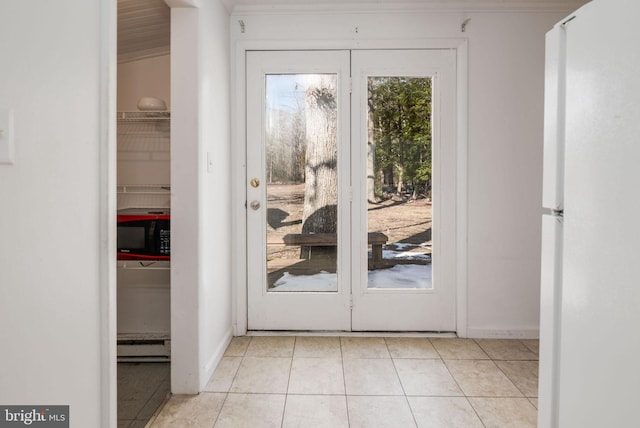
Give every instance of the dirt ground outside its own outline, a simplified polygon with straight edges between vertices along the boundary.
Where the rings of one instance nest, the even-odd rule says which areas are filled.
[[[412,200],[409,196],[394,196],[381,202],[368,204],[368,232],[383,232],[389,238],[383,250],[398,250],[408,253],[431,254],[432,203],[425,198]],[[320,270],[335,271],[335,260],[317,261],[313,263],[300,263],[300,247],[280,245],[283,235],[301,233],[304,198],[304,184],[269,184],[267,188],[267,243],[268,272],[272,273],[285,270],[289,267],[298,264],[314,271]]]

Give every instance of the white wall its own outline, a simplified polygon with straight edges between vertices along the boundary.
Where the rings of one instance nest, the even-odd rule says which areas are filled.
[[[537,336],[539,329],[539,312],[541,209],[544,71],[544,34],[567,13],[499,13],[474,15],[467,28],[470,46],[469,53],[469,157],[468,335],[477,337],[511,335]]]
[[[233,41],[260,48],[306,48],[411,47],[445,38],[468,39],[468,242],[467,246],[468,274],[466,325],[468,335],[475,337],[536,337],[539,331],[540,245],[544,55],[544,34],[559,20],[576,7],[577,1],[543,9],[532,2],[521,2],[516,10],[508,11],[495,7],[475,12],[467,6],[456,8],[452,1],[445,11],[426,9],[407,11],[392,9],[378,12],[374,9],[308,12],[303,8],[291,13],[282,8],[236,10],[230,21]],[[233,166],[239,171],[243,168],[241,155]],[[235,209],[241,214],[243,200],[237,199]],[[245,23],[245,34],[240,31],[239,20]],[[461,24],[467,19],[466,33],[461,31]],[[240,57],[236,63],[240,69],[244,65]],[[242,89],[238,88],[237,97],[243,97]],[[242,256],[242,248],[233,253]],[[235,231],[243,230],[236,224]]]
[[[172,186],[172,233],[171,308],[172,368],[171,373],[172,393],[198,393],[199,373],[199,334],[198,311],[199,269],[200,262],[198,228],[199,211],[197,167],[199,163],[198,156],[198,85],[197,36],[198,9],[186,8],[173,8],[171,12],[172,84],[172,160],[171,164]]]
[[[230,168],[229,163],[230,139],[229,102],[229,38],[228,13],[219,0],[203,2],[200,8],[172,8],[172,57],[171,61],[172,91],[172,274],[171,278],[172,334],[172,393],[196,394],[204,388],[231,338],[231,291],[229,254],[230,242]],[[207,169],[207,153],[211,153],[212,169]]]
[[[139,98],[151,96],[159,98],[165,101],[168,110],[171,110],[170,83],[170,54],[161,56],[118,64],[118,68],[117,107],[118,111],[138,111],[137,105]]]
[[[200,60],[200,144],[198,168],[201,186],[199,190],[201,216],[200,221],[201,280],[200,293],[200,390],[205,386],[222,356],[232,336],[231,319],[231,215],[230,116],[230,57],[229,14],[220,0],[203,2],[201,7],[199,56]],[[213,163],[207,166],[208,158]]]
[[[30,1],[7,0],[0,2],[0,16],[4,17],[0,30],[0,105],[12,108],[15,116],[15,165],[0,165],[0,344],[0,403],[20,405],[70,404],[71,427],[109,426],[109,413],[115,414],[115,327],[115,314],[104,299],[114,291],[115,257],[113,241],[106,239],[109,212],[115,214],[115,205],[107,202],[106,189],[116,181],[108,182],[108,168],[113,169],[115,157],[105,157],[114,141],[106,134],[114,129],[107,120],[109,109],[115,109],[115,87],[110,91],[104,82],[115,77],[115,39],[101,40],[101,29],[115,35],[115,1],[106,2],[95,0]],[[112,29],[100,19],[111,15]]]

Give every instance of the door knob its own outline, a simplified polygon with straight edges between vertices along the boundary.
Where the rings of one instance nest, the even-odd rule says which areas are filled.
[[[255,200],[250,203],[250,205],[251,209],[256,210],[258,210],[259,209],[261,205],[259,201]]]

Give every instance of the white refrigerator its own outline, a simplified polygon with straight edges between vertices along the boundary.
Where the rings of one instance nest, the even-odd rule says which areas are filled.
[[[640,0],[594,0],[560,22],[547,34],[545,100],[545,117],[540,355],[538,425],[545,428],[640,427]]]

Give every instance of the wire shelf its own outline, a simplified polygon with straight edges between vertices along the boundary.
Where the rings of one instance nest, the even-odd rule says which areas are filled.
[[[117,190],[118,194],[155,194],[170,195],[171,189],[170,185],[166,184],[136,184],[134,185],[118,185]]]
[[[164,112],[122,112],[118,113],[117,129],[117,146],[119,152],[144,152],[148,153],[157,152],[170,152],[170,112],[162,111]]]
[[[163,120],[170,121],[170,111],[137,111],[135,112],[118,112],[117,115],[118,122],[143,121],[152,121]]]
[[[117,207],[118,211],[136,209],[152,209],[169,210],[171,206],[171,189],[170,185],[154,184],[149,185],[117,185]]]

